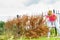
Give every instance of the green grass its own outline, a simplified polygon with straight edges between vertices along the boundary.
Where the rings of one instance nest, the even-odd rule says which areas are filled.
[[[60,40],[60,38],[55,37],[57,38],[53,37],[49,37],[51,38],[45,37],[41,37],[39,38],[27,39],[23,38],[22,40]]]
[[[60,40],[60,38],[58,37],[49,37],[51,38],[46,37],[34,38],[30,39],[23,37],[19,37],[21,38],[15,38],[17,39],[16,40],[54,40]],[[14,36],[8,37],[5,35],[0,35],[0,40],[8,40],[9,38],[9,40],[15,40],[13,37]]]

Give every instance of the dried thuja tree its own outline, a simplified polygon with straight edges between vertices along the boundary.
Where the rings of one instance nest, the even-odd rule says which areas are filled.
[[[30,38],[31,37],[32,38],[36,38],[42,36],[47,36],[47,34],[49,30],[47,26],[43,23],[43,19],[44,20],[42,16],[32,16],[30,17],[26,15],[21,16],[23,17],[19,17],[19,16],[16,18],[6,22],[5,24],[5,28],[10,31],[12,31],[13,35],[17,36],[15,35],[22,36],[23,35]]]
[[[25,35],[26,35],[26,37],[36,38],[42,36],[47,36],[49,30],[47,26],[47,24],[46,26],[43,22],[43,17],[41,16],[37,16],[39,17],[31,17],[30,22],[30,24],[32,28],[31,30],[27,31]]]
[[[19,21],[22,19],[19,19],[15,18],[15,19],[7,21],[5,24],[5,27],[6,31],[12,32],[12,34],[16,36],[20,35],[22,34],[19,34],[21,29],[20,28],[21,23],[20,25],[21,22]]]
[[[5,24],[5,29],[9,31],[12,31],[13,35],[18,36],[24,35],[26,29],[25,26],[26,28],[26,23],[28,20],[28,16],[24,15],[24,17],[23,15],[21,19],[21,17],[15,18],[11,20],[8,20]]]

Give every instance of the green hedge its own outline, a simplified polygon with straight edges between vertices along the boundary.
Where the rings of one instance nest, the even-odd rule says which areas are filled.
[[[5,22],[4,21],[0,21],[0,36],[4,31],[4,26]]]

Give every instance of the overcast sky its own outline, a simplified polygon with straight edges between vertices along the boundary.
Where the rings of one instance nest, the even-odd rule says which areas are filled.
[[[21,15],[26,14],[31,15],[37,14],[35,13],[40,14],[41,12],[45,12],[50,9],[50,10],[55,9],[60,10],[60,0],[0,0],[0,20],[6,20],[7,19],[6,16],[16,16],[17,14]],[[34,14],[32,14],[32,13],[33,13]],[[5,16],[5,17],[4,18],[4,16]]]

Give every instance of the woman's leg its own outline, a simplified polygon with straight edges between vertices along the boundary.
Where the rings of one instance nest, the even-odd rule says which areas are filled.
[[[50,37],[50,31],[52,26],[50,21],[47,21],[47,25],[49,28],[48,37]]]
[[[55,30],[56,36],[58,34],[59,36],[60,32],[59,23],[56,19],[55,24]]]

